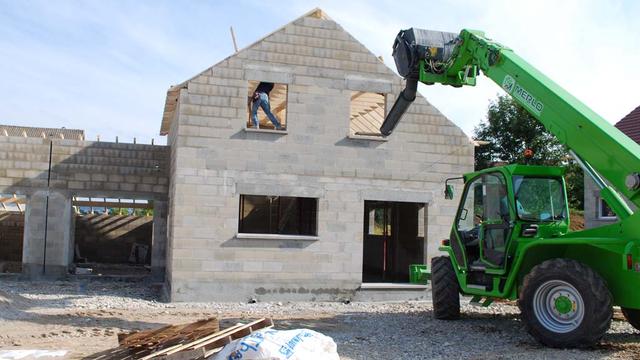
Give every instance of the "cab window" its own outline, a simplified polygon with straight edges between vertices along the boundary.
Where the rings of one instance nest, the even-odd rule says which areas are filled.
[[[514,176],[513,179],[516,198],[516,208],[518,217],[523,220],[528,221],[551,221],[562,220],[566,218],[566,205],[563,185],[560,178],[531,177],[523,176]]]
[[[484,174],[471,182],[467,188],[464,201],[458,217],[457,227],[459,231],[467,231],[477,227],[480,223],[488,221],[493,223],[509,221],[509,210],[506,183],[503,176],[499,174]]]

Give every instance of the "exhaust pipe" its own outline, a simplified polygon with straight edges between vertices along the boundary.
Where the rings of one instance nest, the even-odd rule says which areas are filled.
[[[411,103],[415,100],[417,92],[418,79],[414,77],[406,78],[406,82],[405,89],[400,94],[396,100],[392,108],[385,118],[383,123],[380,128],[380,131],[384,137],[391,134]]]

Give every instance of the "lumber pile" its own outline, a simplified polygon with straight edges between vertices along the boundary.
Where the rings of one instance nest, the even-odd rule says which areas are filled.
[[[273,320],[264,318],[245,324],[239,324],[220,331],[218,321],[215,317],[187,324],[166,326],[158,329],[122,334],[118,334],[119,347],[99,354],[91,359],[110,360],[120,359],[157,360],[196,360],[205,359],[219,351],[227,344],[234,340],[245,337],[255,331],[273,326]]]

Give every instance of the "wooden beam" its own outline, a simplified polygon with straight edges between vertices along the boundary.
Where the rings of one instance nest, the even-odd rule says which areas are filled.
[[[13,196],[15,197],[12,197],[0,198],[0,203],[11,203],[24,204],[26,203],[26,199],[21,197],[20,198]]]
[[[73,201],[73,206],[95,207],[108,209],[109,208],[121,208],[150,209],[154,208],[152,203],[135,203],[113,202],[89,201]]]
[[[19,199],[15,193],[13,196],[14,200],[15,198],[16,205],[18,208],[19,212],[23,213],[23,210],[20,205],[21,205],[21,202],[17,200]],[[24,203],[26,201],[23,197],[22,199],[22,203]]]
[[[357,92],[353,95],[352,95],[350,100],[353,101],[359,97],[365,94],[365,92],[360,91],[358,92]]]

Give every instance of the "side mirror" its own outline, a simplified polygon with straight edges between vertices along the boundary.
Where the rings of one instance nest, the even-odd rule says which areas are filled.
[[[453,185],[446,184],[445,187],[444,193],[445,197],[445,199],[450,200],[452,200],[454,197],[454,189]]]

